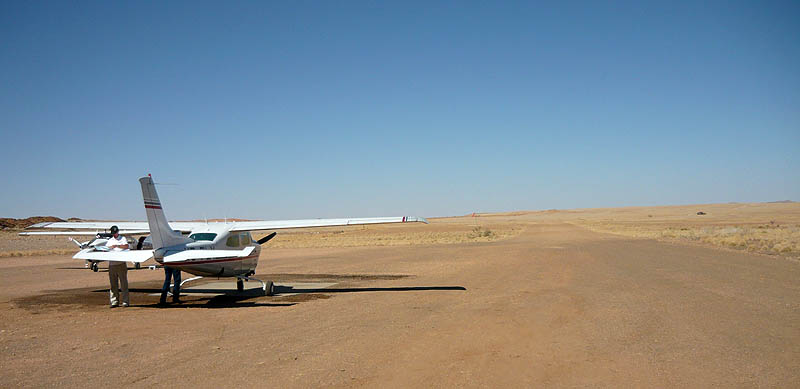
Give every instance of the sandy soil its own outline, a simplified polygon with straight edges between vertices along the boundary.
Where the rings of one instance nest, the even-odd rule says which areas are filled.
[[[257,275],[277,281],[277,297],[188,296],[184,305],[158,309],[149,293],[160,286],[161,271],[130,270],[133,308],[108,310],[106,273],[92,273],[65,255],[0,258],[0,381],[3,386],[169,385],[206,387],[231,386],[337,387],[566,386],[752,386],[793,387],[800,379],[800,263],[795,259],[594,232],[548,213],[521,213],[479,218],[481,222],[522,224],[525,228],[514,237],[488,242],[394,246],[266,249],[262,253]],[[289,295],[283,284],[301,281],[336,282],[332,287]],[[432,232],[475,221],[471,218],[452,218],[417,227]]]

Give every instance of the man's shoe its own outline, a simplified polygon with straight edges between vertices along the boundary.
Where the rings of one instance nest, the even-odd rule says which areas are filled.
[[[111,303],[110,308],[117,308],[118,306],[118,304],[112,304]]]
[[[129,307],[129,303],[124,303],[123,302],[122,307]]]
[[[182,300],[178,299],[174,299],[171,301],[175,304],[182,304],[183,302]]]

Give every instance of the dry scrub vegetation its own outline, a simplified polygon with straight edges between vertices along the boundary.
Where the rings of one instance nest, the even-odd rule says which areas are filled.
[[[376,226],[343,228],[318,228],[306,230],[296,230],[278,231],[278,236],[268,243],[270,248],[317,248],[340,247],[384,246],[447,244],[477,242],[491,242],[509,238],[518,235],[523,229],[522,225],[515,224],[488,226],[472,226],[468,224],[456,225],[442,225],[433,220],[430,225],[417,225],[413,227]],[[253,238],[259,239],[267,233],[260,233]]]
[[[0,232],[0,257],[11,257],[28,256],[74,254],[77,250],[77,246],[69,241],[65,236],[22,236],[18,235],[19,230],[5,230]]]
[[[56,255],[71,255],[75,254],[79,250],[75,249],[62,249],[28,250],[12,250],[0,251],[0,257],[18,257]]]
[[[637,237],[680,242],[688,242],[760,253],[793,257],[800,257],[800,203],[759,203],[757,204],[722,204],[664,207],[638,207],[596,210],[582,210],[582,213],[572,214],[568,221],[594,231]]]
[[[635,237],[650,238],[664,240],[694,242],[767,254],[777,254],[796,257],[800,257],[800,225],[780,225],[774,224],[703,226],[690,225],[678,226],[633,225],[626,223],[577,223],[594,231],[603,232]]]

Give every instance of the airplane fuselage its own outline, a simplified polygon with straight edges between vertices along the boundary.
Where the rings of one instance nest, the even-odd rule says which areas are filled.
[[[258,243],[253,240],[249,231],[229,231],[230,225],[222,223],[211,223],[205,228],[191,231],[189,238],[193,241],[186,243],[154,250],[154,259],[160,264],[179,269],[195,275],[207,277],[229,277],[248,276],[254,274],[258,263],[261,247]],[[178,261],[174,260],[175,255],[184,251],[190,251],[190,258],[183,258]],[[231,253],[230,255],[220,257],[220,253]],[[246,255],[240,253],[232,254],[244,250]]]

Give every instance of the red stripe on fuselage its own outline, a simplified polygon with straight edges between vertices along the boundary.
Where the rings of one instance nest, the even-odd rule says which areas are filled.
[[[148,209],[162,209],[161,206],[155,206],[149,205],[145,205],[145,208]]]
[[[192,261],[167,262],[162,262],[163,265],[170,266],[183,266],[204,264],[213,263],[227,262],[239,260],[244,261],[244,260],[258,257],[255,255],[251,255],[246,257],[237,257],[217,259],[212,260]]]

